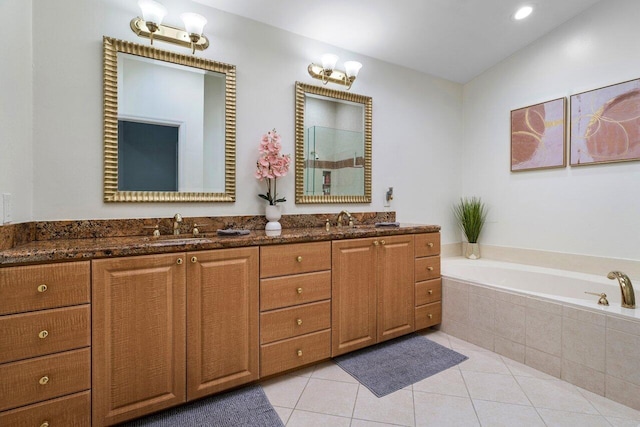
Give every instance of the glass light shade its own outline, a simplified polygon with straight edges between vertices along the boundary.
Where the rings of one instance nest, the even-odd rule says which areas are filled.
[[[331,54],[324,54],[321,59],[323,69],[328,70],[333,70],[338,60],[338,56]]]
[[[167,9],[159,3],[152,0],[139,0],[138,5],[142,12],[143,20],[154,23],[160,25],[163,19],[167,13]]]
[[[357,77],[358,74],[360,69],[362,68],[362,64],[356,61],[347,61],[343,64],[345,65],[346,73],[347,77]]]
[[[196,34],[201,36],[203,32],[203,29],[207,22],[206,18],[201,15],[194,13],[184,13],[180,15],[180,16],[184,23],[186,32],[189,34]]]
[[[533,9],[531,6],[523,6],[515,13],[514,18],[514,19],[519,20],[521,20],[527,17],[532,13]]]

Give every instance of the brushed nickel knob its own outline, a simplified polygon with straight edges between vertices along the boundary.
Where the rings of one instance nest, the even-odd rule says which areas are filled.
[[[43,293],[47,291],[48,287],[46,284],[42,284],[37,287],[37,291],[40,293]]]
[[[40,331],[38,335],[39,337],[39,338],[43,339],[47,337],[48,337],[49,334],[47,330],[44,330]]]
[[[183,259],[182,258],[178,258],[176,262],[177,262],[178,265],[181,265],[183,263]]]
[[[431,266],[428,266],[427,269],[428,271],[432,271],[435,269]]]
[[[429,289],[431,290],[428,290],[428,294],[431,295],[433,294],[433,290]]]
[[[298,289],[297,287],[297,292],[298,294],[302,294],[303,289],[300,287]]]
[[[43,376],[41,379],[40,377],[39,384],[44,385],[46,385],[49,381],[49,377],[47,376]]]
[[[197,261],[197,257],[196,256],[192,256],[191,258],[191,262],[194,263],[198,262]]]
[[[298,256],[296,259],[298,263],[301,263],[303,258],[301,257],[303,256]]]
[[[428,242],[427,245],[430,249],[431,248],[435,245],[431,242]]]
[[[297,350],[297,355],[298,357],[302,357],[303,353],[302,350]]]
[[[301,320],[300,318],[296,320],[297,325],[300,326],[301,326],[303,322],[302,319]]]

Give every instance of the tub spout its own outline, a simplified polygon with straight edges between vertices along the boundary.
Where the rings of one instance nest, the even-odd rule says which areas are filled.
[[[621,290],[622,298],[622,307],[634,309],[635,307],[635,298],[633,286],[631,281],[627,275],[619,271],[612,271],[608,273],[607,277],[612,280],[617,278]]]

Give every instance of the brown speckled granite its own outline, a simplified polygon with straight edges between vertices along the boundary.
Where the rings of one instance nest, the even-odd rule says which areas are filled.
[[[306,242],[426,232],[438,232],[441,227],[433,225],[402,225],[397,228],[374,228],[376,222],[395,222],[395,212],[352,213],[356,228],[335,227],[336,213],[291,215],[284,215],[280,221],[284,229],[279,236],[266,236],[264,229],[266,222],[264,216],[196,217],[183,218],[180,236],[173,236],[173,218],[58,221],[17,224],[0,227],[0,266],[21,264],[162,253],[260,245]],[[236,236],[217,236],[216,230],[228,228],[252,230],[248,235]],[[161,232],[161,237],[152,237],[153,228],[157,223]],[[193,237],[191,232],[196,223],[201,233],[199,237]],[[332,225],[329,233],[324,229],[327,217]]]

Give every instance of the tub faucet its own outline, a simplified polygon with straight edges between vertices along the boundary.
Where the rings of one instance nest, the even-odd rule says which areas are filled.
[[[173,230],[173,234],[175,235],[179,235],[180,233],[180,224],[181,224],[183,220],[180,214],[178,213],[177,212],[174,216]]]
[[[625,274],[619,271],[612,271],[608,273],[607,278],[612,280],[617,279],[619,284],[622,296],[622,307],[626,308],[635,309],[635,299],[634,290],[630,278]]]
[[[346,215],[349,221],[349,227],[353,227],[353,225],[354,225],[352,216],[348,211],[344,210],[343,210],[338,214],[337,218],[336,223],[337,221],[337,226],[341,228],[342,224],[343,215]]]

